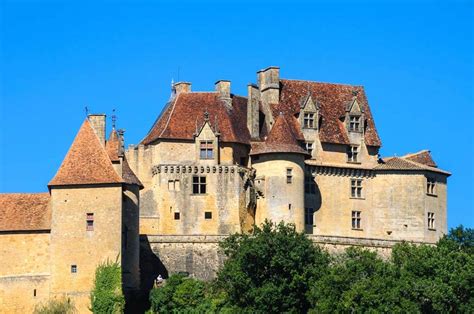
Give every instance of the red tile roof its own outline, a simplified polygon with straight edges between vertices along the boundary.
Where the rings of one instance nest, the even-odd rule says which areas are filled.
[[[120,152],[121,145],[117,131],[113,129],[106,144],[106,150],[112,162],[116,162],[120,161],[119,154],[119,150]]]
[[[126,158],[124,154],[122,165],[122,176],[125,183],[139,186],[141,190],[144,186],[138,178],[134,173],[130,167]]]
[[[82,125],[67,154],[55,176],[49,183],[49,186],[66,185],[102,184],[107,183],[122,183],[123,181],[114,169],[112,164],[108,155],[87,119],[86,119]]]
[[[199,128],[204,122],[204,114],[207,110],[209,114],[209,120],[213,128],[218,128],[223,142],[233,142],[249,144],[250,136],[247,127],[247,99],[243,97],[232,95],[232,107],[226,105],[220,100],[218,92],[193,92],[191,93],[181,93],[170,103],[169,103],[146,136],[141,142],[141,144],[148,145],[159,139],[178,139],[193,140],[197,124]]]
[[[319,103],[320,107],[321,123],[319,133],[320,140],[324,142],[342,144],[349,144],[349,140],[343,123],[341,119],[345,115],[347,103],[352,100],[353,92],[357,92],[357,100],[364,110],[367,126],[365,133],[365,143],[370,146],[381,146],[381,142],[379,138],[367,100],[363,86],[357,86],[338,84],[323,83],[307,81],[280,79],[280,104],[274,105],[273,112],[283,112],[287,114],[296,115],[300,112],[300,107],[301,101],[310,92],[313,98]]]
[[[422,164],[432,167],[437,167],[437,166],[433,159],[429,150],[423,150],[416,153],[414,153],[408,154],[402,157],[403,158],[412,161]]]
[[[399,157],[388,157],[383,159],[383,162],[378,165],[373,169],[378,170],[423,170],[428,171],[435,172],[447,175],[451,175],[449,172],[433,167],[428,166],[424,164],[419,163]]]
[[[309,155],[299,144],[297,138],[299,132],[290,121],[295,118],[281,114],[278,115],[268,136],[264,142],[256,142],[252,143],[250,155],[273,153],[296,153]]]
[[[27,231],[50,230],[51,226],[51,220],[50,197],[49,193],[39,193],[37,194],[0,194],[0,231]]]

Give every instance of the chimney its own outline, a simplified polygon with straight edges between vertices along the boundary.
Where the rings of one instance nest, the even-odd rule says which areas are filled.
[[[247,122],[247,126],[252,140],[253,139],[257,139],[259,136],[259,106],[260,92],[258,86],[254,84],[248,84],[248,95]]]
[[[178,95],[181,93],[187,93],[191,92],[191,83],[189,82],[176,82],[173,86],[173,88],[175,92],[176,95]]]
[[[88,114],[88,119],[92,127],[96,134],[99,138],[101,144],[105,147],[105,142],[106,122],[106,115],[104,114]]]
[[[279,67],[272,66],[265,69],[258,71],[257,74],[258,83],[261,95],[262,102],[267,103],[279,103]]]
[[[215,89],[219,94],[219,98],[227,105],[231,106],[232,104],[231,96],[230,92],[231,82],[228,80],[220,80],[215,83]]]

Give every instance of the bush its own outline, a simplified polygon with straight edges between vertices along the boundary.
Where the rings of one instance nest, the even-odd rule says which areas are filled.
[[[65,297],[57,299],[52,299],[44,303],[40,304],[35,307],[34,314],[70,314],[76,313],[76,309],[73,302],[68,298]]]
[[[108,314],[123,313],[125,304],[125,299],[122,292],[122,283],[121,268],[117,261],[113,263],[108,261],[98,266],[95,273],[94,286],[91,296],[91,310],[93,313]]]

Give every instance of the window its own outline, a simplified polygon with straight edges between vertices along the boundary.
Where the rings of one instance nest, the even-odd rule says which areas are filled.
[[[349,121],[349,131],[354,132],[360,132],[361,128],[360,127],[361,117],[359,116],[350,116]]]
[[[305,208],[305,225],[313,225],[314,223],[313,215],[314,211],[313,208]]]
[[[180,220],[180,212],[174,212],[174,220]]]
[[[348,162],[351,162],[355,163],[359,161],[358,155],[359,153],[359,147],[357,146],[350,146],[348,152],[347,151],[348,158]]]
[[[433,212],[428,212],[428,229],[433,230],[435,230],[435,217]]]
[[[361,229],[361,212],[359,211],[352,211],[352,229]]]
[[[313,113],[304,113],[303,124],[304,128],[314,128],[314,118],[315,114]]]
[[[169,180],[168,183],[168,190],[171,191],[180,191],[180,181],[178,180]]]
[[[77,265],[71,265],[71,273],[77,273]]]
[[[362,179],[351,179],[351,197],[354,198],[362,198]]]
[[[94,229],[94,214],[92,213],[87,213],[86,216],[86,230],[89,231],[93,231]]]
[[[205,212],[205,219],[212,219],[212,212]]]
[[[37,291],[38,290],[34,289],[33,294],[34,297],[38,296],[37,295]]]
[[[213,142],[211,141],[201,141],[200,144],[200,159],[213,159]]]
[[[206,194],[206,177],[204,176],[193,176],[193,194]]]
[[[306,175],[305,178],[305,193],[310,194],[315,194],[316,192],[316,184],[312,175]]]
[[[305,144],[305,148],[307,152],[311,155],[312,155],[313,149],[313,142],[306,142]]]
[[[287,168],[286,171],[286,180],[287,184],[291,184],[292,182],[292,168]]]
[[[436,182],[434,178],[427,178],[427,194],[430,195],[436,195],[436,191],[435,186],[436,188]]]

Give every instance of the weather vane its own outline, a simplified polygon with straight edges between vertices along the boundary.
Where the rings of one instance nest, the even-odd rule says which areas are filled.
[[[111,118],[112,120],[112,126],[114,130],[116,128],[116,124],[117,116],[115,114],[115,109],[113,109]]]
[[[85,110],[86,116],[87,118],[89,114],[89,110],[87,106],[85,106]]]

